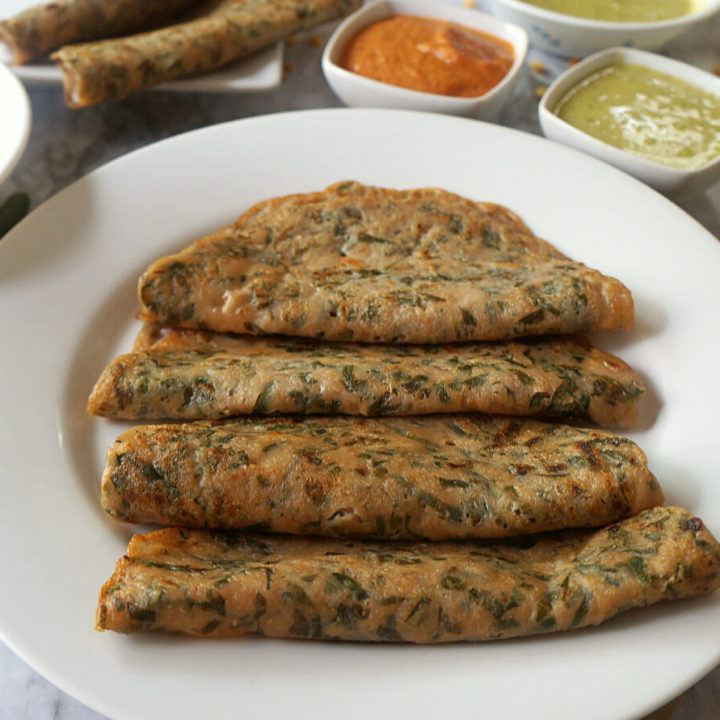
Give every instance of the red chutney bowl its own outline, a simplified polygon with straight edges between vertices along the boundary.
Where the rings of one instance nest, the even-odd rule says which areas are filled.
[[[380,0],[363,7],[342,22],[330,38],[323,53],[322,66],[326,80],[337,96],[349,106],[416,110],[487,119],[494,118],[510,98],[527,53],[528,39],[525,31],[516,26],[473,9],[426,0]],[[387,19],[406,16],[452,24],[468,34],[479,33],[512,50],[512,58],[506,73],[492,88],[476,96],[466,97],[404,87],[357,73],[345,67],[348,47],[363,30]]]

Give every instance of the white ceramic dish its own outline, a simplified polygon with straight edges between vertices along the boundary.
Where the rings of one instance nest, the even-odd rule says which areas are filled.
[[[0,184],[7,178],[19,160],[26,146],[32,123],[32,117],[30,105],[27,95],[21,83],[4,67],[0,64]]]
[[[541,128],[547,137],[593,155],[629,173],[663,193],[675,197],[687,195],[704,190],[720,178],[720,157],[698,169],[686,170],[670,167],[618,148],[599,140],[567,123],[554,113],[558,103],[567,92],[589,75],[609,65],[619,62],[639,64],[681,79],[717,96],[720,101],[720,78],[688,64],[649,52],[627,48],[613,48],[593,55],[562,73],[550,86],[543,96],[538,109]]]
[[[620,22],[600,21],[568,15],[544,9],[521,0],[481,0],[480,6],[492,13],[527,30],[531,44],[545,50],[562,56],[579,58],[603,49],[616,46],[632,46],[652,50],[661,48],[671,40],[695,26],[720,10],[720,0],[699,0],[702,4],[701,9],[689,15],[669,20],[654,22]]]
[[[475,121],[416,112],[339,109],[280,114],[213,126],[158,143],[114,161],[65,189],[26,218],[0,242],[0,325],[3,329],[0,376],[0,635],[23,659],[70,694],[116,720],[232,718],[239,716],[306,720],[449,717],[476,720],[478,713],[510,720],[571,718],[618,720],[640,717],[690,686],[720,661],[720,594],[629,613],[597,629],[483,644],[427,647],[286,641],[259,638],[213,641],[159,635],[136,637],[94,632],[93,615],[99,589],[124,551],[132,529],[107,519],[99,508],[99,482],[106,448],[128,424],[88,417],[85,399],[102,368],[116,354],[127,351],[137,328],[137,277],[152,260],[222,226],[258,200],[277,195],[315,190],[346,178],[398,188],[433,186],[513,207],[538,234],[554,241],[560,250],[623,280],[633,291],[638,309],[634,332],[597,337],[598,345],[620,354],[640,372],[648,386],[634,438],[643,447],[671,502],[688,506],[720,534],[720,485],[717,481],[716,416],[711,398],[720,397],[720,378],[707,362],[720,352],[717,332],[711,332],[720,302],[720,259],[716,239],[678,208],[631,177],[581,153],[534,136]]]
[[[216,72],[159,86],[157,89],[186,92],[252,92],[269,90],[279,86],[282,79],[283,43],[278,43],[244,60]],[[56,85],[62,82],[61,71],[53,64],[44,62],[24,65],[13,65],[10,50],[0,42],[0,62],[5,62],[19,78],[26,82]],[[0,10],[0,17],[9,17],[37,4],[39,0],[3,0]]]
[[[494,117],[509,99],[524,62],[528,45],[527,35],[522,29],[479,12],[451,4],[424,0],[379,0],[361,8],[343,21],[328,40],[322,58],[322,67],[326,80],[337,96],[349,106],[392,108],[435,112],[487,119]],[[406,14],[448,21],[494,35],[513,45],[515,56],[513,64],[508,73],[498,85],[482,96],[473,98],[453,97],[416,91],[373,80],[347,70],[339,65],[342,49],[363,27],[395,14]]]

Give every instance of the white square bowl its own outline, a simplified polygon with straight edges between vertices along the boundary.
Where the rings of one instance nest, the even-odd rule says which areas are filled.
[[[601,141],[568,123],[555,114],[558,103],[568,91],[590,75],[612,64],[623,62],[640,65],[676,77],[720,98],[720,78],[688,64],[646,51],[628,48],[611,48],[589,57],[561,74],[550,86],[543,96],[538,109],[540,125],[545,136],[599,158],[636,177],[664,194],[675,197],[689,195],[704,190],[720,178],[720,156],[698,169],[680,169],[657,162]]]
[[[322,67],[326,80],[337,96],[349,106],[380,108],[391,108],[435,112],[490,120],[497,115],[509,98],[527,54],[528,40],[525,31],[511,24],[475,10],[450,4],[425,0],[380,0],[361,8],[342,22],[329,39],[322,56]],[[514,52],[514,61],[509,71],[499,84],[481,96],[468,98],[440,95],[408,89],[371,79],[345,69],[339,63],[343,48],[363,28],[377,21],[400,14],[417,16],[452,22],[499,38],[511,44]]]

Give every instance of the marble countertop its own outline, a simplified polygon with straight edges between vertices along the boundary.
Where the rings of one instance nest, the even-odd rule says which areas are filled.
[[[27,85],[32,105],[33,127],[27,148],[18,166],[0,189],[0,202],[12,192],[21,190],[29,193],[32,209],[73,181],[116,157],[155,141],[197,128],[229,120],[282,111],[343,106],[325,84],[320,68],[322,45],[315,42],[317,37],[326,38],[328,30],[302,37],[285,49],[285,78],[279,89],[259,94],[204,94],[151,92],[120,102],[74,111],[65,108],[60,87]],[[35,672],[0,642],[0,720],[96,720],[103,717],[59,690]],[[719,667],[658,716],[666,720],[715,720],[720,716],[720,671]],[[720,63],[720,15],[667,47],[665,53],[709,70]],[[498,120],[501,124],[540,135],[535,88],[539,82],[527,68],[512,101]],[[683,202],[682,207],[720,239],[720,187],[719,183],[705,193]]]

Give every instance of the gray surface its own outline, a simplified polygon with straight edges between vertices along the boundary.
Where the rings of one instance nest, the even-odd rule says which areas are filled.
[[[342,106],[324,82],[320,68],[321,47],[309,43],[305,36],[298,43],[286,48],[285,56],[289,72],[281,87],[271,92],[253,95],[187,94],[152,92],[123,101],[77,111],[67,110],[58,87],[28,87],[33,109],[34,123],[29,143],[21,162],[0,190],[0,202],[14,190],[24,190],[29,194],[33,208],[74,180],[85,175],[97,167],[129,151],[185,131],[229,120],[282,111]],[[0,720],[96,720],[102,717],[60,691],[28,667],[0,642]],[[667,54],[709,70],[720,63],[720,16],[666,48]],[[717,720],[720,716],[720,667],[686,693],[672,720]],[[502,124],[538,134],[535,89],[540,81],[527,70],[520,81],[515,98],[499,119]],[[720,186],[719,182],[706,193],[683,203],[682,207],[711,231],[716,237],[720,237]],[[324,39],[329,32],[320,32]]]

